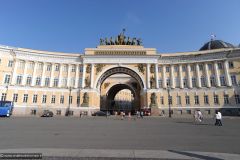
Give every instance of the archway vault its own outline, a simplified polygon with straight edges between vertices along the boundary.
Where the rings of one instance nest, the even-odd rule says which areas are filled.
[[[126,67],[115,67],[111,68],[103,72],[100,77],[97,78],[96,81],[97,82],[95,86],[96,86],[97,89],[100,89],[101,84],[109,77],[112,75],[122,73],[122,74],[126,74],[130,76],[136,80],[138,82],[142,89],[146,88],[145,87],[145,84],[143,79],[144,78],[140,76],[137,72],[130,68]]]

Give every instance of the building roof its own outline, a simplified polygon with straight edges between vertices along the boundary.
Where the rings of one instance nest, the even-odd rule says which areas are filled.
[[[221,40],[212,40],[208,42],[203,45],[200,49],[200,51],[207,50],[217,49],[226,48],[235,48],[234,45],[231,44],[223,41]]]

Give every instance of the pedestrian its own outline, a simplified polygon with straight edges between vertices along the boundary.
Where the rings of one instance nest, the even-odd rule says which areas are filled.
[[[216,111],[215,119],[216,118],[215,126],[222,126],[222,121],[221,123],[222,115],[220,111]]]
[[[140,112],[140,117],[143,118],[143,111]]]
[[[80,119],[82,116],[82,112],[80,112]]]
[[[131,119],[131,112],[128,112],[128,117],[130,121]]]
[[[203,121],[203,116],[200,110],[198,110],[198,121],[201,122]]]

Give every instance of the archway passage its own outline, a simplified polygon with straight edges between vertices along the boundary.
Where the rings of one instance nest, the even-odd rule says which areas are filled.
[[[126,84],[117,84],[111,87],[106,95],[106,97],[105,104],[106,108],[102,108],[102,110],[106,110],[110,112],[111,113],[116,112],[114,111],[121,112],[119,111],[128,112],[135,112],[135,111],[140,109],[139,100],[140,96],[140,92],[135,88]],[[117,94],[121,91],[126,90],[126,89],[130,91],[132,97],[130,103],[131,101],[131,105],[126,104],[120,105],[118,104],[116,99],[115,99]],[[125,98],[127,98],[126,96],[125,94]]]

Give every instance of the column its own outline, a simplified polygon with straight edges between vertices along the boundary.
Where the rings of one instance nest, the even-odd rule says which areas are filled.
[[[209,71],[208,66],[208,65],[206,62],[204,65],[206,78],[207,87],[210,88],[211,86],[209,74],[208,69]]]
[[[36,74],[37,66],[37,62],[34,62],[34,66],[33,73],[31,86],[34,86],[36,82]]]
[[[94,64],[91,64],[91,76],[90,87],[93,88],[94,74]]]
[[[71,64],[68,64],[68,68],[67,79],[67,87],[71,87],[70,82],[70,76],[71,68]]]
[[[166,66],[164,64],[162,67],[162,81],[163,85],[162,83],[163,87],[163,88],[167,88],[166,83]]]
[[[13,60],[13,66],[14,64],[13,68],[14,67],[12,71],[12,76],[11,79],[12,77],[11,82],[12,85],[16,84],[15,80],[16,78],[16,74],[17,70],[18,62],[17,60]]]
[[[85,86],[85,76],[86,68],[85,64],[83,64],[83,68],[82,77],[82,88],[86,87]]]
[[[199,64],[197,62],[196,67],[197,81],[197,87],[201,88],[201,82],[199,68]]]
[[[51,68],[50,79],[50,87],[54,87],[53,86],[54,76],[53,78],[54,74],[54,64],[51,64]]]
[[[79,80],[79,66],[80,65],[76,64],[76,69],[75,82],[75,88],[78,88],[79,86],[79,82],[78,84]]]
[[[175,82],[174,69],[174,65],[171,65],[171,88],[175,88]]]
[[[63,64],[59,64],[59,75],[58,80],[59,78],[58,87],[60,88],[62,84],[61,85],[62,80],[62,76]]]
[[[218,66],[217,62],[214,62],[215,78],[216,80],[216,86],[219,87],[220,85],[220,80],[219,73]]]
[[[22,85],[26,85],[27,73],[27,61],[25,61],[24,67],[24,71],[23,78]]]
[[[46,67],[47,67],[46,63],[43,62],[43,67],[42,74],[41,78],[42,76],[41,85],[43,87],[45,83],[45,77]]]
[[[187,68],[188,80],[188,87],[191,88],[192,88],[192,82],[191,69],[190,64],[187,64]]]
[[[147,64],[147,75],[146,73],[147,77],[147,87],[149,90],[150,86],[150,64]]]
[[[227,86],[232,86],[232,83],[231,78],[229,72],[229,65],[227,60],[225,61],[224,62],[224,69],[226,80],[227,84],[226,82]]]
[[[179,78],[180,84],[180,88],[184,88],[183,82],[182,71],[182,64],[180,64],[179,67]]]
[[[155,64],[155,77],[156,89],[159,89],[158,76],[158,64]]]

